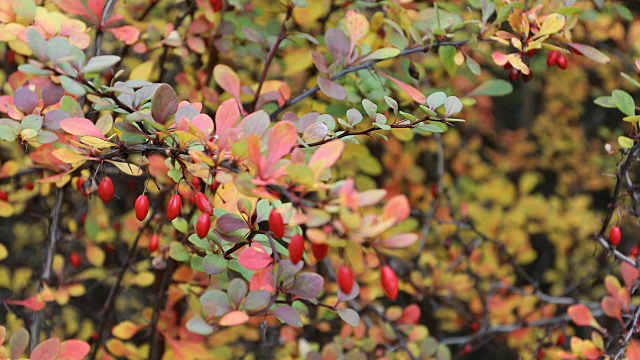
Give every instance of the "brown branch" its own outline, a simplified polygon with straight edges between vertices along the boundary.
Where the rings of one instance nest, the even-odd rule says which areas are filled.
[[[102,318],[95,343],[95,347],[93,348],[89,359],[95,359],[98,350],[101,346],[105,330],[109,322],[114,309],[116,299],[121,288],[121,284],[125,274],[132,264],[136,254],[138,242],[144,232],[149,226],[159,209],[160,201],[156,201],[150,217],[146,221],[139,229],[137,234],[130,248],[125,262],[122,266],[106,300],[101,311]]]
[[[254,98],[250,107],[251,111],[255,111],[260,96],[261,90],[266,79],[267,74],[271,64],[279,47],[281,43],[287,36],[287,29],[286,25],[287,21],[291,18],[294,6],[293,4],[288,4],[287,9],[286,15],[281,25],[281,30],[276,40],[270,50],[266,58],[265,64],[263,70],[259,79],[258,86]]]
[[[43,270],[38,288],[40,292],[43,288],[43,284],[47,284],[51,281],[53,260],[56,252],[56,247],[59,234],[59,225],[62,213],[62,207],[64,200],[64,196],[67,186],[55,189],[55,197],[53,207],[51,211],[48,235],[49,242],[47,246],[46,259],[43,266]],[[32,352],[40,342],[40,330],[46,306],[43,309],[34,313],[34,319],[32,324],[30,333],[32,341],[30,346]]]
[[[158,342],[159,338],[157,328],[160,316],[161,308],[165,298],[165,293],[169,285],[176,263],[174,259],[169,259],[162,278],[161,283],[156,294],[154,303],[152,320],[150,325],[151,333],[149,359],[161,359],[161,353]]]
[[[458,47],[473,41],[488,41],[485,39],[472,39],[468,40],[449,42],[450,41],[438,42],[431,44],[403,50],[396,56],[392,58],[371,60],[354,66],[348,67],[340,71],[329,78],[330,80],[334,81],[339,78],[353,72],[373,67],[376,63],[409,55],[422,52],[426,52],[434,48],[442,46],[454,46]],[[296,104],[304,99],[313,95],[321,89],[317,85],[315,87],[306,90],[302,93],[284,104],[271,113],[270,117],[272,121],[275,121],[277,116],[286,109]]]

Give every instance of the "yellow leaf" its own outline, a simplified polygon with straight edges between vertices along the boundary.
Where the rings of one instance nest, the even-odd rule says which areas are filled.
[[[510,64],[515,68],[519,70],[524,74],[527,75],[530,73],[530,69],[528,67],[517,54],[508,54],[507,57]]]
[[[1,243],[0,244],[0,260],[6,259],[8,256],[8,251],[5,245]]]
[[[143,326],[142,325],[138,325],[128,320],[126,320],[116,325],[112,329],[112,334],[116,337],[125,340],[132,338]]]
[[[132,278],[130,279],[129,283],[133,285],[136,285],[142,287],[146,287],[151,285],[155,281],[155,277],[153,273],[149,272],[143,272],[136,275]]]
[[[346,26],[350,36],[351,42],[351,48],[353,49],[354,45],[368,33],[369,29],[369,23],[366,16],[354,10],[349,10],[346,15]]]
[[[115,166],[121,171],[129,175],[134,176],[139,176],[143,173],[141,169],[136,165],[130,163],[118,162],[110,160],[106,160]]]
[[[142,63],[133,68],[129,77],[129,80],[149,80],[153,73],[155,66],[155,60],[152,59]]]
[[[65,148],[61,148],[53,150],[52,155],[61,161],[69,164],[86,161],[88,157],[84,155],[75,152],[69,149]]]
[[[71,296],[76,297],[81,296],[85,294],[86,290],[84,285],[80,283],[76,283],[67,287],[67,290]]]
[[[90,136],[84,136],[80,138],[81,142],[94,148],[101,149],[109,148],[115,146],[115,144],[105,140]]]
[[[566,21],[565,16],[555,13],[547,15],[538,33],[533,38],[541,37],[541,36],[554,34],[558,32],[564,28]]]

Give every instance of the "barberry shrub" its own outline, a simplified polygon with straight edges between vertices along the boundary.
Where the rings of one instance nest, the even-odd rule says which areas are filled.
[[[637,233],[640,205],[635,164],[640,152],[638,107],[633,96],[638,93],[640,19],[636,8],[619,1],[476,0],[472,1],[210,0],[23,0],[0,2],[0,93],[0,215],[4,232],[0,245],[0,298],[6,310],[0,318],[0,357],[43,359],[124,358],[231,359],[250,355],[255,358],[391,358],[406,359],[493,358],[505,353],[517,358],[640,358]]]

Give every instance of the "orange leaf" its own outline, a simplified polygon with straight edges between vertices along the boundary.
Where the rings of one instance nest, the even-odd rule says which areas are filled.
[[[236,123],[240,117],[240,112],[236,100],[232,99],[228,99],[221,104],[216,111],[215,116],[215,126],[216,134],[220,134],[226,129],[233,127]]]
[[[121,41],[128,45],[132,45],[139,39],[140,31],[134,26],[130,25],[120,26],[122,27],[110,28],[104,29],[112,33],[113,33],[116,38]]]
[[[601,302],[601,306],[605,315],[619,320],[619,322],[623,324],[621,313],[621,303],[617,299],[612,296],[605,296]]]
[[[576,325],[583,326],[590,326],[595,328],[603,332],[605,331],[595,319],[592,314],[590,310],[586,305],[580,304],[569,306],[567,312],[571,319]]]
[[[39,344],[32,352],[30,358],[32,360],[51,360],[56,359],[58,354],[60,350],[60,341],[58,337],[53,337]]]
[[[285,156],[289,154],[297,142],[297,131],[294,125],[288,122],[278,122],[272,129],[268,140],[267,149],[268,165],[270,166]]]
[[[389,79],[393,82],[404,92],[416,102],[420,104],[425,104],[427,99],[425,95],[421,91],[414,87],[406,83],[392,77],[379,70],[375,70],[380,74]]]
[[[383,218],[387,219],[390,218],[395,218],[397,223],[399,223],[406,219],[410,214],[410,205],[408,200],[406,196],[402,194],[393,197],[386,202],[383,211]]]
[[[626,262],[622,262],[621,267],[621,272],[626,288],[629,289],[632,287],[640,275],[640,271],[633,265]]]
[[[41,311],[45,306],[45,302],[40,295],[35,295],[23,300],[3,300],[5,304],[8,304],[22,306],[33,311]]]
[[[90,347],[88,343],[84,341],[72,339],[65,341],[61,344],[60,352],[58,355],[58,359],[73,360],[82,360],[88,355],[90,351]]]
[[[366,16],[354,10],[349,10],[346,14],[346,25],[351,41],[350,46],[349,55],[351,55],[355,46],[361,38],[362,39],[369,31],[369,23]]]
[[[344,142],[339,140],[335,140],[327,143],[321,146],[312,156],[309,162],[309,166],[317,173],[319,173],[323,170],[332,166],[339,158],[343,151],[345,146]]]
[[[92,136],[107,140],[100,130],[89,120],[85,118],[71,118],[60,121],[60,127],[69,134],[81,136]]]
[[[236,100],[239,105],[241,103],[240,98],[240,89],[241,85],[240,80],[238,76],[233,69],[228,66],[223,64],[215,65],[213,72],[216,83],[226,91],[230,93]]]
[[[125,340],[132,338],[138,331],[144,327],[144,325],[138,325],[128,320],[127,320],[115,325],[112,329],[112,334],[116,337]]]
[[[628,358],[628,360],[640,360],[640,341],[633,339],[631,339],[626,349],[626,354]]]
[[[218,325],[225,326],[231,326],[240,325],[246,323],[249,319],[249,315],[242,311],[232,311],[223,316],[220,320]]]

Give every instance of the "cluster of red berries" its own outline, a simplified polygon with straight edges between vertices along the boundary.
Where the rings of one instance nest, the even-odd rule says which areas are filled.
[[[557,65],[560,69],[565,70],[568,65],[568,61],[567,57],[555,49],[548,54],[546,62],[549,67],[554,67],[552,66]],[[511,82],[516,82],[519,78],[521,74],[521,71],[513,67],[509,61],[504,66],[504,70],[509,70],[509,78]],[[529,74],[522,74],[522,78],[525,83],[531,80],[534,75],[530,67],[529,69]],[[530,49],[532,50],[527,51],[527,55],[530,59],[535,53],[535,49]]]

